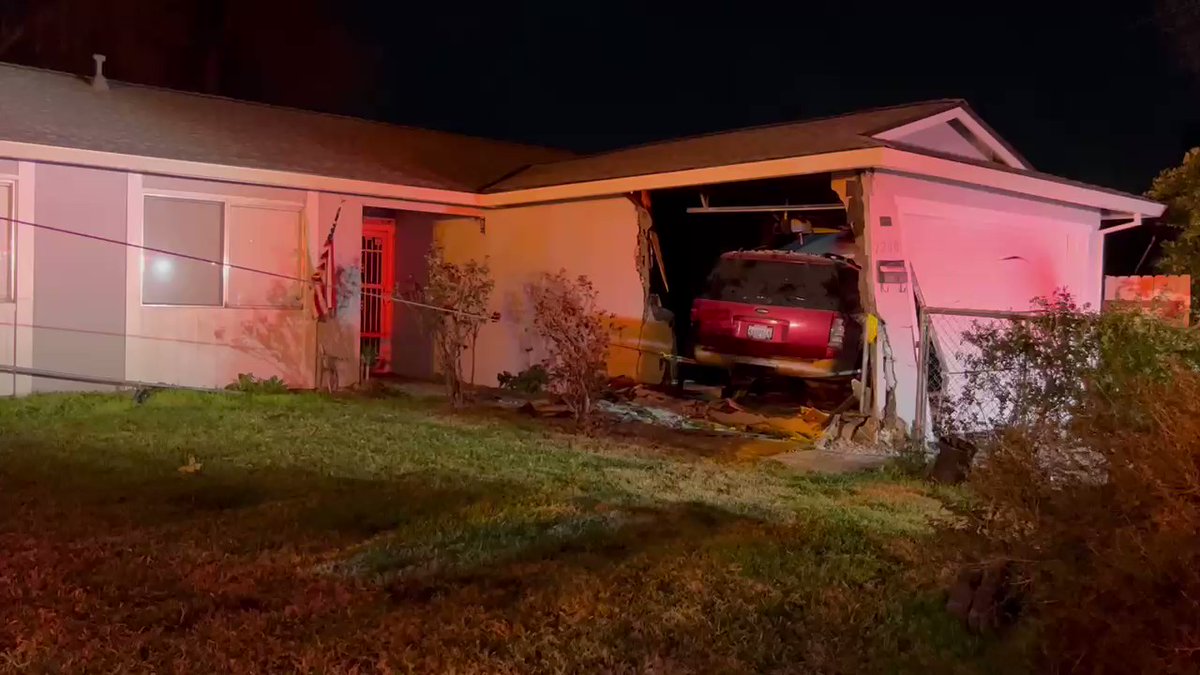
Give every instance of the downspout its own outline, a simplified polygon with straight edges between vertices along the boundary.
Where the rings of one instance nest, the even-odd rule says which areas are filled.
[[[1107,228],[1100,228],[1098,231],[1100,235],[1099,244],[1096,254],[1098,258],[1096,262],[1096,269],[1099,275],[1099,285],[1100,291],[1098,301],[1102,307],[1104,298],[1104,284],[1105,278],[1104,267],[1105,254],[1108,234],[1124,231],[1144,225],[1142,214],[1132,214],[1132,221]]]

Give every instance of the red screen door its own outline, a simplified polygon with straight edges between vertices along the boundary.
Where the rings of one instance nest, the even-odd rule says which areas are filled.
[[[362,292],[360,346],[363,354],[375,353],[377,359],[372,366],[372,371],[385,371],[389,369],[392,349],[391,340],[393,327],[394,259],[395,223],[390,219],[364,218],[363,225],[361,258]]]

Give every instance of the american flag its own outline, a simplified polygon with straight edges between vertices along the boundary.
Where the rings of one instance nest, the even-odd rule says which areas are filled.
[[[334,237],[340,216],[341,205],[339,205],[331,228],[322,246],[317,267],[312,276],[312,285],[314,297],[314,312],[317,320],[322,321],[332,314],[336,308],[336,286],[334,258]]]

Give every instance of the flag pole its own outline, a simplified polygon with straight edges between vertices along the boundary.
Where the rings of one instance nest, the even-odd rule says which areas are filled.
[[[336,293],[332,290],[335,284],[336,262],[334,252],[334,239],[341,212],[345,202],[344,197],[339,204],[330,229],[322,243],[317,267],[309,277],[313,290],[312,297],[314,313],[316,349],[314,355],[315,359],[314,388],[320,389],[324,375],[322,326],[330,316],[334,316],[336,312]]]

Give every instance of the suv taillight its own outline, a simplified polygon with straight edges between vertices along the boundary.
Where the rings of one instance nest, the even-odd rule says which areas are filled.
[[[839,315],[835,315],[831,324],[828,341],[828,351],[831,357],[842,350],[845,336],[845,323],[843,318]]]

